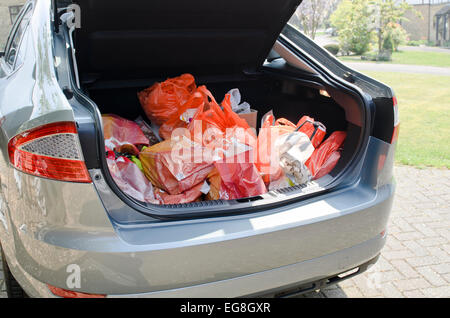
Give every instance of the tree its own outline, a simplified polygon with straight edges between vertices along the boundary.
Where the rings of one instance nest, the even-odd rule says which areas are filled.
[[[314,39],[317,31],[319,27],[323,25],[324,22],[329,16],[332,11],[337,0],[304,0],[297,9],[291,21],[303,30],[303,32],[311,38]]]
[[[374,8],[376,19],[376,25],[378,44],[378,52],[381,52],[383,50],[383,46],[384,40],[388,37],[393,38],[395,33],[406,33],[402,27],[397,23],[407,19],[403,16],[407,10],[412,7],[404,0],[400,1],[392,0],[372,0],[371,4]]]
[[[342,48],[357,54],[363,54],[369,50],[371,42],[377,43],[379,53],[383,52],[383,46],[390,47],[396,50],[399,44],[406,40],[407,35],[405,30],[401,26],[399,22],[406,19],[403,14],[412,7],[403,0],[343,0],[339,5],[337,9],[331,16],[331,23],[337,29]]]
[[[373,12],[369,5],[372,0],[343,0],[338,6],[336,10],[330,17],[331,24],[337,29],[340,44],[343,51],[348,53],[353,52],[359,55],[363,54],[370,49],[370,45],[374,37],[374,31],[373,24],[374,20],[373,16]]]

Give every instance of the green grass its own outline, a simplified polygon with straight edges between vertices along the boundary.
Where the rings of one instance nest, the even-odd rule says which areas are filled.
[[[364,71],[364,73],[392,87],[398,99],[400,118],[400,131],[399,140],[397,145],[396,158],[397,163],[422,167],[429,166],[450,168],[450,76],[426,75],[418,74]]]
[[[431,66],[446,67],[450,67],[450,53],[436,52],[407,51],[400,51],[393,53],[391,62],[380,62],[383,63],[406,64],[411,65],[422,65]],[[365,61],[361,60],[361,56],[343,56],[338,58],[341,60],[346,61],[360,62],[377,63],[375,62]]]

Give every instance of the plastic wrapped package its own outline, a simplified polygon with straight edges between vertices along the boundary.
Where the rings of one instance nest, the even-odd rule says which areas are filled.
[[[132,121],[128,120],[116,115],[107,114],[102,116],[103,128],[105,142],[105,146],[117,152],[124,153],[128,153],[136,155],[140,152],[137,146],[149,146],[149,139],[144,135],[139,126],[139,125]]]
[[[346,132],[342,131],[335,131],[316,149],[306,163],[307,169],[308,167],[314,180],[329,173],[335,166],[340,158],[340,154],[338,151],[343,144],[346,138]]]
[[[277,149],[279,157],[279,164],[285,175],[287,177],[296,184],[303,184],[311,180],[312,176],[305,164],[313,153],[315,149],[307,135],[301,132],[294,132],[282,135],[277,139],[275,147]]]
[[[127,158],[122,156],[115,158],[115,153],[106,147],[107,154],[107,158],[106,158],[109,170],[112,177],[119,188],[128,195],[140,201],[156,204],[160,202],[155,198],[152,185],[137,165]]]
[[[152,184],[172,195],[183,193],[204,181],[213,168],[214,153],[212,149],[206,148],[199,144],[192,141],[184,136],[164,141],[153,146],[144,149],[139,155],[145,174]]]
[[[160,83],[156,83],[150,87],[138,93],[138,97],[142,107],[148,118],[159,126],[168,120],[190,97],[196,88],[195,79],[191,74],[184,74],[174,78],[170,78],[165,81]]]

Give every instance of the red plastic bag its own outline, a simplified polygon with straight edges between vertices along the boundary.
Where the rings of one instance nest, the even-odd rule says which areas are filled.
[[[134,198],[140,201],[156,204],[160,202],[155,198],[152,185],[135,163],[125,157],[121,156],[116,159],[113,151],[106,147],[107,155],[107,162],[110,173],[118,187],[125,193]]]
[[[214,153],[212,149],[207,149],[185,137],[173,139],[167,140],[153,146],[147,148],[140,152],[139,156],[146,176],[155,186],[173,195],[182,193],[196,186],[204,181],[213,168],[214,157]]]
[[[310,139],[314,147],[316,148],[320,145],[324,138],[326,134],[326,128],[322,123],[314,121],[314,119],[308,116],[303,116],[299,121],[296,126],[298,131],[305,133]]]
[[[220,199],[228,200],[248,197],[260,195],[266,193],[267,189],[263,181],[259,172],[256,168],[254,163],[243,160],[240,163],[241,157],[245,156],[245,152],[244,154],[237,155],[233,158],[232,162],[228,162],[228,160],[222,160],[215,163],[215,166],[219,173],[221,181],[221,184],[219,194]]]
[[[107,147],[121,153],[129,153],[136,155],[140,152],[136,146],[148,146],[149,142],[148,138],[143,133],[138,124],[132,121],[128,120],[116,115],[109,114],[105,115],[102,115],[103,128],[105,143]]]
[[[260,174],[254,163],[254,148],[249,141],[253,137],[250,131],[242,129],[242,127],[236,127],[228,132],[226,137],[222,142],[222,146],[215,145],[214,151],[215,155],[215,161],[214,165],[220,177],[220,188],[218,186],[218,181],[215,175],[209,176],[210,186],[210,191],[213,191],[213,197],[215,191],[219,188],[219,198],[227,200],[255,196],[268,192]]]
[[[156,83],[150,87],[138,93],[138,97],[143,108],[147,116],[152,122],[160,126],[170,118],[172,114],[176,113],[179,108],[187,101],[196,88],[195,79],[191,74],[184,74],[174,78],[170,78],[161,83]]]
[[[340,158],[340,154],[338,150],[343,144],[345,140],[346,136],[346,132],[342,131],[335,131],[321,144],[319,148],[315,149],[311,157],[307,160],[306,165],[314,179],[318,179],[318,178],[327,174],[334,168]]]
[[[192,188],[187,190],[183,193],[171,195],[163,190],[156,188],[154,192],[155,193],[155,197],[159,200],[160,204],[179,204],[188,203],[196,201],[201,197],[202,193],[201,189],[202,189],[203,184],[201,183]]]

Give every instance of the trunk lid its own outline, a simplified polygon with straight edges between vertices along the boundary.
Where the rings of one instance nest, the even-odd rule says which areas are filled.
[[[177,73],[184,71],[194,72],[198,75],[209,73],[213,70],[219,73],[234,73],[249,69],[255,69],[262,65],[282,29],[295,11],[301,0],[235,0],[221,1],[195,0],[191,1],[173,0],[131,0],[127,1],[91,0],[73,0],[80,7],[81,17],[81,28],[77,29],[75,36],[78,60],[82,81],[87,82],[98,80],[135,78],[164,70],[164,74],[172,75],[171,70]]]

